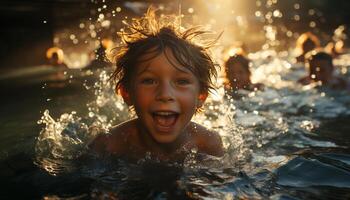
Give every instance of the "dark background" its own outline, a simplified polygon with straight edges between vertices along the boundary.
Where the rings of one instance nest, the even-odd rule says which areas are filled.
[[[53,46],[53,38],[55,31],[79,20],[85,18],[91,17],[91,9],[95,9],[102,0],[95,1],[94,3],[90,0],[1,0],[0,3],[0,70],[12,69],[17,67],[21,67],[37,65],[45,63],[45,52],[48,48]],[[278,4],[274,5],[285,15],[280,21],[294,31],[302,32],[310,30],[307,17],[302,17],[303,21],[296,22],[291,20],[294,10],[293,5],[298,2],[301,6],[298,12],[306,16],[309,9],[314,8],[323,15],[313,16],[322,22],[318,27],[319,31],[325,32],[330,34],[338,25],[345,24],[347,27],[347,33],[350,22],[350,1],[346,0],[279,0]],[[241,12],[254,16],[254,13],[257,8],[255,0],[247,0],[242,8]],[[181,3],[184,9],[193,2],[200,4],[200,0],[194,1],[179,1],[176,3]],[[106,4],[121,4],[127,1],[115,0],[106,0]],[[166,5],[167,1],[163,0],[162,1],[148,0],[149,3],[163,3]],[[260,0],[263,6],[268,0]],[[255,20],[252,17],[248,19]],[[262,10],[265,8],[258,8]]]

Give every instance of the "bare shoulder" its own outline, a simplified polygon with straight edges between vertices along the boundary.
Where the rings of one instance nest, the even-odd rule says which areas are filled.
[[[220,136],[217,132],[210,130],[203,126],[199,124],[193,122],[189,125],[189,129],[194,141],[195,142],[199,152],[215,156],[223,156],[224,152],[223,151],[223,146],[222,141]]]
[[[135,120],[131,120],[120,124],[116,126],[111,129],[109,134],[101,134],[96,137],[90,144],[89,147],[94,151],[99,154],[109,153],[116,154],[122,154],[127,150],[129,141],[135,131]]]

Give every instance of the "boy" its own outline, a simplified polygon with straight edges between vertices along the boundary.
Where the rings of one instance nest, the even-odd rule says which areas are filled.
[[[250,76],[251,78],[251,73],[249,69],[249,65],[250,61],[245,57],[243,55],[237,54],[232,56],[225,62],[225,67],[226,79],[225,88],[229,90],[231,89],[234,91],[242,89],[249,90],[260,89],[264,88],[262,84],[253,84],[251,81]]]
[[[110,154],[125,157],[134,161],[149,155],[153,158],[161,160],[173,160],[182,161],[193,148],[198,152],[215,156],[223,156],[222,142],[219,134],[191,121],[192,116],[200,109],[207,97],[209,89],[212,89],[211,75],[216,75],[215,65],[204,47],[194,44],[190,39],[202,33],[199,29],[190,29],[181,33],[177,31],[175,21],[170,24],[160,24],[165,22],[155,20],[155,10],[149,9],[145,17],[136,20],[129,26],[129,32],[122,32],[121,36],[126,46],[120,50],[116,57],[116,69],[112,76],[117,82],[116,90],[120,93],[126,103],[136,112],[137,118],[123,123],[113,128],[108,135],[99,135],[90,146],[94,150],[100,154]]]
[[[347,89],[348,86],[345,80],[342,79],[333,75],[334,68],[331,55],[322,51],[310,51],[306,56],[306,65],[308,68],[308,72],[309,70],[308,76],[301,78],[298,82],[304,85],[307,85],[312,83],[319,82],[323,85],[328,86],[335,89]]]

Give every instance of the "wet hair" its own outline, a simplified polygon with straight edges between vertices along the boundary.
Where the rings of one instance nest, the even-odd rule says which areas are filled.
[[[334,69],[333,60],[332,56],[329,54],[323,51],[312,51],[310,52],[306,55],[306,59],[308,67],[310,68],[310,64],[312,61],[319,60],[324,60],[328,61],[329,65],[330,67],[331,65],[331,70],[333,70]]]
[[[245,57],[244,56],[239,54],[236,54],[230,57],[229,58],[225,63],[225,70],[227,74],[229,68],[234,66],[235,63],[240,63],[245,71],[250,74],[251,73],[249,69],[249,65],[250,61]]]
[[[308,32],[301,34],[297,40],[296,44],[296,48],[302,53],[306,53],[308,52],[304,52],[305,47],[308,43],[309,44],[313,46],[312,50],[313,49],[320,47],[320,42],[317,36],[311,33],[311,32]]]
[[[126,23],[126,27],[123,31],[118,33],[122,40],[122,44],[119,48],[115,49],[118,52],[115,56],[116,68],[111,77],[116,83],[116,92],[122,87],[128,92],[132,87],[132,80],[138,64],[152,59],[162,53],[164,53],[170,63],[176,68],[175,64],[170,60],[165,50],[170,49],[178,63],[192,72],[199,80],[201,93],[206,93],[213,88],[213,77],[217,76],[216,68],[217,64],[210,57],[208,50],[214,44],[216,40],[209,41],[201,44],[195,41],[199,37],[196,37],[210,32],[205,31],[198,27],[183,30],[179,23],[180,16],[165,15],[156,20],[155,9],[149,8],[147,12],[142,18],[134,19],[130,25]],[[151,57],[143,55],[152,55]]]
[[[64,53],[62,49],[57,47],[53,47],[49,48],[46,52],[46,56],[48,60],[55,60],[60,63],[63,63],[64,61]]]

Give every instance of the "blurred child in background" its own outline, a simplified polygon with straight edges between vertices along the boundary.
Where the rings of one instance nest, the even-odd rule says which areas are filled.
[[[333,59],[331,55],[323,51],[315,51],[317,50],[310,52],[306,55],[306,66],[308,69],[308,75],[300,79],[298,82],[304,85],[307,85],[313,83],[319,83],[324,86],[328,86],[335,89],[349,89],[349,84],[343,79],[334,75],[334,70]]]
[[[249,68],[250,62],[246,57],[240,54],[236,54],[230,57],[229,57],[224,66],[225,68],[226,79],[224,85],[225,83],[225,89],[228,90],[232,90],[234,91],[242,89],[247,90],[261,89],[264,86],[261,84],[253,84],[251,81],[251,73]]]
[[[296,58],[297,62],[304,62],[305,60],[305,55],[309,52],[315,49],[320,47],[320,42],[317,36],[311,33],[312,32],[307,32],[302,34],[301,34],[297,40],[296,45],[296,50],[297,50],[299,54]]]

